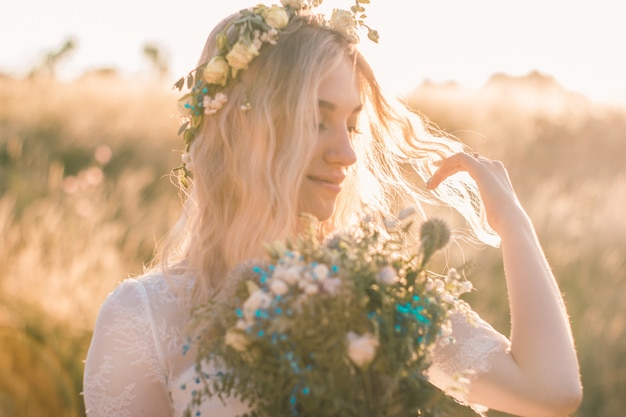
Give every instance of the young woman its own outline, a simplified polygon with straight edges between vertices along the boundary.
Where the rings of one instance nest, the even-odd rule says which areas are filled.
[[[433,383],[480,411],[488,407],[523,416],[564,416],[574,411],[582,398],[579,371],[566,310],[529,218],[519,204],[502,163],[469,153],[459,142],[431,132],[420,118],[384,97],[367,63],[356,49],[352,15],[337,15],[330,26],[323,18],[304,14],[308,2],[283,0],[284,7],[258,7],[225,19],[209,36],[197,71],[192,74],[195,89],[181,100],[181,108],[192,120],[185,133],[188,151],[184,156],[185,170],[191,173],[184,213],[162,251],[160,266],[140,279],[125,280],[107,299],[100,312],[85,367],[84,394],[88,416],[180,416],[187,407],[194,384],[195,354],[187,333],[192,308],[221,295],[231,270],[248,260],[265,256],[261,244],[298,235],[300,213],[310,213],[321,221],[320,235],[350,224],[369,211],[393,214],[400,207],[412,205],[421,208],[443,201],[463,214],[475,236],[488,243],[501,242],[513,325],[510,340],[479,319],[477,326],[458,319],[452,324],[456,343],[437,348],[430,376]],[[202,416],[234,416],[246,409],[243,403],[213,399],[202,404]],[[454,374],[472,370],[465,394],[451,390]],[[415,184],[419,176],[428,185]]]

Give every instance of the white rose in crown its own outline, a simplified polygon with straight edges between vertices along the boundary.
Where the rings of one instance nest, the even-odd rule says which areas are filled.
[[[235,77],[238,70],[243,70],[247,69],[249,63],[260,53],[253,43],[247,45],[244,41],[240,39],[227,54],[226,59],[228,63],[233,69],[233,77]]]
[[[281,0],[282,5],[285,7],[290,7],[296,9],[300,9],[304,3],[305,0]]]
[[[202,74],[204,81],[208,84],[218,84],[222,86],[225,86],[227,82],[230,69],[228,62],[221,56],[214,56],[209,62],[204,69]]]
[[[228,97],[223,93],[219,92],[214,97],[208,96],[204,96],[203,103],[204,109],[205,107],[204,114],[213,114],[222,108],[224,104],[228,101]]]
[[[355,23],[353,15],[351,12],[344,10],[334,10],[331,17],[330,22],[331,27],[340,32],[347,34],[351,33],[355,27]]]
[[[368,366],[375,357],[379,342],[375,336],[369,333],[359,335],[353,332],[349,332],[347,335],[348,343],[348,356],[354,364],[361,368]]]
[[[191,158],[190,153],[186,152],[181,155],[181,160],[187,171],[192,172],[194,171],[194,167]]]
[[[273,28],[280,29],[287,25],[289,21],[289,16],[284,8],[274,5],[265,10],[263,13],[263,16],[267,24]]]

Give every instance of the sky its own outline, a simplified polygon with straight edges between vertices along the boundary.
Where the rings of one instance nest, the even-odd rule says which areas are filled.
[[[566,89],[582,93],[594,99],[626,102],[626,29],[623,0],[526,0],[522,2],[503,0],[372,0],[367,9],[367,23],[380,32],[381,40],[378,45],[363,39],[360,48],[374,68],[383,86],[390,92],[397,94],[408,92],[425,80],[437,82],[454,81],[468,88],[479,88],[494,72],[520,76],[536,70],[554,77]],[[70,36],[77,40],[78,48],[59,68],[60,78],[71,79],[90,69],[113,66],[126,75],[141,76],[151,67],[141,51],[145,42],[159,44],[170,56],[173,80],[193,69],[208,33],[223,17],[243,7],[253,6],[262,0],[105,0],[2,0],[0,7],[0,72],[21,76],[38,63],[46,52],[59,48]],[[324,0],[327,10],[333,7],[348,8],[353,2],[345,0]],[[280,0],[265,0],[269,4]]]

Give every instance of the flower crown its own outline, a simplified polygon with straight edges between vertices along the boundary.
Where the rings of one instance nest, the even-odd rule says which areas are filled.
[[[319,6],[323,0],[281,0],[282,6],[274,5],[270,6],[260,5],[241,11],[239,17],[234,20],[217,35],[217,54],[193,70],[186,76],[180,78],[173,86],[180,91],[186,86],[190,91],[178,100],[178,108],[184,119],[178,133],[183,135],[185,147],[182,166],[178,168],[183,174],[183,186],[190,175],[188,150],[200,130],[204,117],[218,112],[228,102],[228,97],[223,91],[230,82],[237,79],[237,75],[248,67],[250,63],[260,52],[264,44],[275,45],[285,26],[296,16],[305,16],[315,7]],[[351,43],[358,43],[357,28],[362,27],[367,29],[369,39],[378,43],[378,33],[364,23],[365,13],[364,4],[369,4],[371,0],[356,0],[350,11],[335,9],[329,21],[318,15],[315,22],[344,34]],[[247,101],[240,106],[242,111],[250,110],[250,105]],[[228,33],[238,33],[237,38],[229,37]]]

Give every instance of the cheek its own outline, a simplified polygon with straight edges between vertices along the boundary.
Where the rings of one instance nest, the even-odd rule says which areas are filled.
[[[300,189],[298,199],[298,205],[300,210],[305,210],[310,209],[312,205],[316,198],[314,190],[309,181],[305,178],[303,184]]]
[[[337,199],[338,193],[331,192],[323,187],[305,180],[305,184],[300,188],[298,203],[298,212],[311,214],[321,221],[327,220],[331,216],[334,211],[335,205]]]

